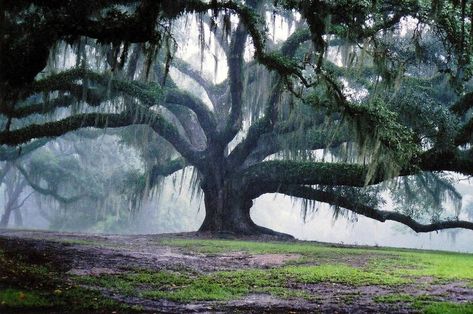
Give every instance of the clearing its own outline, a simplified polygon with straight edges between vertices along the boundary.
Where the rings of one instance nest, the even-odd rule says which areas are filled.
[[[197,312],[228,312],[251,313],[271,312],[382,313],[473,313],[473,255],[456,253],[384,248],[344,246],[302,241],[280,242],[274,241],[264,242],[253,239],[235,240],[213,239],[209,236],[192,233],[160,235],[95,235],[19,230],[0,230],[0,313],[33,313],[92,312],[99,313],[162,312],[168,313]]]

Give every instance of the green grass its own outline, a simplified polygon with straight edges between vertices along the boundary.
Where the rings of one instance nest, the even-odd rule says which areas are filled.
[[[444,280],[473,280],[473,255],[467,254],[449,253],[445,252],[439,253],[421,253],[418,252],[414,253],[403,253],[402,256],[405,259],[401,262],[410,265],[416,265],[417,267],[406,269],[404,273],[414,276],[429,276]]]
[[[473,313],[473,303],[463,303],[441,302],[437,300],[434,296],[426,295],[422,295],[416,296],[405,294],[387,294],[389,295],[377,296],[373,298],[374,301],[380,303],[387,303],[391,304],[400,303],[409,303],[412,308],[416,309],[421,312],[427,314],[450,314]]]
[[[13,312],[27,310],[37,310],[46,309],[53,312],[70,312],[83,313],[95,311],[101,311],[110,312],[113,310],[122,310],[128,313],[136,310],[132,307],[121,304],[115,301],[102,296],[100,292],[83,288],[65,280],[64,275],[59,271],[54,269],[52,265],[39,265],[24,259],[24,256],[7,254],[0,249],[0,314],[4,309]]]
[[[334,247],[318,244],[311,243],[283,242],[261,242],[230,240],[204,240],[182,239],[165,239],[160,241],[160,244],[185,248],[189,250],[201,253],[215,254],[229,252],[247,252],[253,254],[299,254],[305,256],[320,256],[349,255],[356,255],[373,253],[380,254],[386,253],[380,250],[372,249],[346,248],[338,247]]]
[[[314,299],[314,297],[304,291],[291,289],[289,283],[310,283],[329,282],[345,284],[356,286],[363,285],[395,285],[406,283],[408,279],[382,274],[373,273],[350,266],[341,264],[335,265],[305,266],[285,266],[280,268],[266,269],[248,269],[232,271],[221,271],[208,274],[199,274],[187,272],[176,273],[167,271],[154,272],[142,271],[116,275],[88,276],[80,276],[76,278],[80,283],[112,289],[123,294],[143,296],[148,298],[163,299],[185,302],[200,300],[224,300],[235,299],[251,293],[266,293],[285,298],[297,298]]]
[[[295,294],[288,291],[282,287],[282,281],[277,278],[273,278],[271,272],[251,269],[252,270],[246,270],[227,272],[217,272],[209,274],[197,274],[184,271],[180,273],[165,271],[152,272],[148,271],[140,271],[117,275],[87,276],[80,276],[75,279],[80,283],[112,289],[125,294],[132,295],[136,295],[158,299],[166,299],[183,302],[197,300],[227,300],[239,297],[252,291],[263,290],[269,293],[272,292],[281,296],[294,296]]]
[[[397,281],[406,275],[413,277],[430,276],[442,281],[464,280],[473,282],[473,254],[468,254],[437,251],[429,251],[389,248],[352,248],[336,247],[314,243],[297,243],[259,242],[224,240],[207,240],[168,239],[162,240],[162,244],[179,247],[198,252],[212,254],[241,251],[253,254],[299,254],[303,257],[294,264],[309,263],[313,261],[322,262],[328,264],[337,264],[347,257],[361,257],[366,260],[367,264],[364,270],[378,274],[388,274],[387,283]]]
[[[8,288],[0,291],[0,308],[19,308],[17,309],[26,308],[44,308],[53,306],[53,303],[47,298],[43,296],[38,293],[25,290],[14,289],[12,288]]]
[[[409,283],[407,279],[402,277],[380,272],[367,270],[346,265],[347,264],[326,264],[318,266],[290,266],[283,268],[283,271],[291,278],[299,282],[306,283],[314,283],[327,282],[345,284],[354,286],[369,285],[397,285]]]
[[[423,307],[423,312],[427,314],[473,314],[473,303],[462,303],[462,304],[447,302],[434,302]]]
[[[381,303],[415,303],[417,308],[418,307],[422,307],[422,305],[426,302],[436,301],[434,297],[429,295],[420,295],[416,296],[407,294],[388,294],[386,295],[376,296],[372,299],[376,302]]]
[[[0,251],[0,286],[3,278],[12,286],[3,293],[4,307],[16,309],[34,304],[39,307],[65,308],[71,304],[73,309],[88,310],[97,310],[120,308],[120,305],[101,296],[99,292],[83,288],[77,285],[84,285],[94,289],[100,287],[120,294],[185,302],[208,300],[223,301],[240,298],[252,293],[266,293],[282,298],[299,298],[317,300],[317,297],[304,290],[304,285],[322,283],[334,283],[352,286],[376,285],[397,286],[416,283],[418,277],[430,277],[436,281],[466,281],[473,285],[473,255],[443,252],[380,248],[347,248],[311,243],[289,243],[216,240],[195,240],[169,239],[162,240],[161,244],[175,246],[202,253],[213,254],[242,251],[251,254],[297,254],[302,257],[296,261],[268,269],[254,269],[248,268],[231,271],[220,271],[209,273],[202,273],[190,269],[153,271],[147,270],[133,270],[119,274],[107,274],[96,276],[72,276],[72,283],[64,284],[64,278],[46,266],[29,264],[20,258],[14,259],[8,257]],[[473,304],[453,304],[428,296],[412,296],[401,293],[374,297],[374,301],[385,303],[408,303],[412,308],[429,313],[471,313]],[[340,300],[344,303],[355,302],[358,296],[341,293]],[[19,292],[24,294],[18,299]]]

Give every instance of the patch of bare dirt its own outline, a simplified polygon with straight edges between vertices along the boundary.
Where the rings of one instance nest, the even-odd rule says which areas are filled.
[[[253,255],[243,252],[233,252],[225,254],[219,254],[214,257],[224,265],[233,264],[235,263],[239,265],[247,267],[268,268],[282,265],[288,262],[296,260],[303,256],[299,254],[261,254]]]
[[[47,263],[53,265],[68,275],[92,275],[115,274],[131,269],[170,270],[191,270],[199,273],[250,268],[273,268],[301,258],[300,254],[251,254],[247,252],[230,252],[211,255],[193,252],[180,248],[167,246],[159,242],[162,236],[148,235],[97,235],[17,230],[0,230],[0,248],[8,254],[13,254],[37,264]],[[416,284],[393,287],[379,286],[367,286],[357,287],[339,284],[326,283],[310,284],[294,284],[290,287],[309,294],[312,298],[308,299],[298,298],[281,298],[266,294],[250,294],[240,299],[227,302],[194,302],[185,304],[166,300],[158,300],[120,295],[104,289],[103,294],[127,304],[140,306],[146,311],[171,313],[202,312],[285,313],[294,312],[351,313],[412,313],[413,309],[404,303],[390,304],[377,303],[372,299],[376,296],[398,293],[407,294],[415,296],[427,294],[436,296],[441,300],[460,302],[473,301],[473,290],[464,282],[458,282],[438,284],[433,282],[431,277],[420,278]],[[371,256],[358,256],[354,255],[340,261],[355,266],[364,266]],[[193,233],[175,235],[172,237],[202,237]]]

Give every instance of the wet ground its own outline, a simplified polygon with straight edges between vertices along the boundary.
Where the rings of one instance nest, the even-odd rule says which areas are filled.
[[[192,233],[173,235],[90,235],[83,234],[16,230],[0,230],[0,249],[11,256],[20,256],[24,260],[37,264],[52,265],[68,278],[75,278],[79,276],[98,276],[125,273],[133,269],[156,271],[179,271],[184,269],[197,274],[208,274],[218,271],[232,271],[246,269],[271,269],[294,263],[313,265],[327,262],[323,259],[303,259],[303,255],[296,253],[253,253],[246,251],[237,251],[206,253],[167,244],[162,239],[192,239],[206,237]],[[473,302],[473,290],[470,282],[460,281],[439,282],[430,277],[422,277],[411,283],[403,285],[350,285],[332,282],[305,283],[288,281],[287,286],[295,291],[302,291],[314,298],[292,297],[280,297],[267,293],[250,293],[231,300],[219,301],[201,301],[179,302],[162,299],[148,298],[142,296],[122,294],[112,289],[91,285],[87,288],[95,289],[105,296],[129,305],[136,305],[141,311],[178,313],[187,312],[240,312],[251,313],[274,312],[373,313],[408,313],[422,311],[408,302],[383,302],[375,301],[376,297],[395,294],[414,296],[433,296],[438,301],[461,302]],[[345,256],[341,262],[356,267],[361,267],[366,264],[370,257],[365,254]]]

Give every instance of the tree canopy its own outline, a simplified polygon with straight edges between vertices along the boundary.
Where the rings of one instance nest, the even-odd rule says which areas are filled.
[[[143,172],[117,180],[127,191],[125,202],[135,203],[165,177],[187,167],[194,168],[195,187],[203,193],[206,215],[200,231],[240,233],[277,233],[252,223],[250,212],[253,200],[266,193],[280,193],[305,200],[304,212],[310,211],[314,202],[328,203],[338,214],[348,211],[380,221],[394,220],[420,233],[453,228],[473,229],[473,222],[462,219],[461,196],[444,173],[452,172],[467,176],[473,175],[472,59],[473,2],[462,0],[346,0],[202,1],[198,0],[150,1],[75,1],[21,1],[2,1],[0,45],[0,158],[5,161],[14,161],[31,152],[35,159],[26,167],[15,162],[18,169],[34,189],[64,202],[81,194],[64,196],[58,185],[65,178],[64,186],[81,187],[89,199],[101,199],[86,192],[91,183],[73,179],[72,173],[82,171],[71,160],[65,175],[54,170],[36,150],[52,139],[80,129],[90,128],[112,130],[122,143],[137,149],[143,162]],[[388,192],[397,203],[393,211],[383,210],[384,197]],[[276,39],[277,22],[287,29],[286,35]],[[200,57],[200,62],[189,56],[192,52]],[[208,70],[210,60],[214,61],[213,72]],[[100,186],[111,180],[94,182]],[[224,72],[219,62],[227,63]]]

